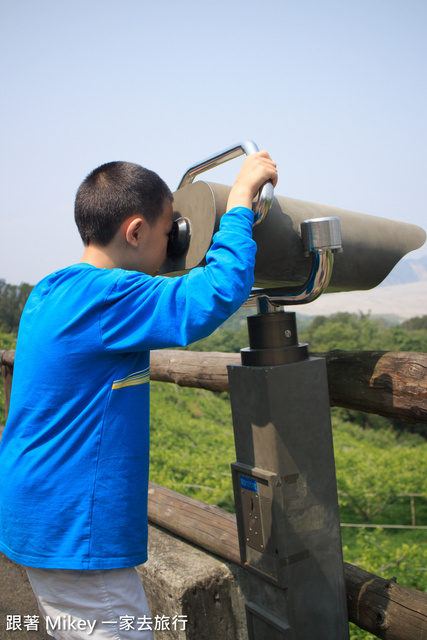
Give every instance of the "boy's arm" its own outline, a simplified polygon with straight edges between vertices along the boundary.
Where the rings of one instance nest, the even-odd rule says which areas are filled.
[[[266,151],[261,151],[247,156],[230,192],[227,204],[227,211],[235,207],[243,207],[252,208],[252,203],[262,185],[269,180],[276,186],[278,177],[276,165],[271,159],[269,155]]]
[[[277,180],[277,170],[267,152],[261,151],[246,158],[230,192],[225,215],[221,217],[220,227],[206,256],[206,267],[194,269],[184,276],[173,278],[159,277],[155,278],[134,272],[123,272],[110,293],[101,317],[100,328],[105,347],[109,350],[128,351],[158,349],[177,346],[183,346],[207,336],[240,307],[247,298],[253,285],[256,245],[252,238],[253,213],[252,202],[260,187],[269,179],[275,187]]]

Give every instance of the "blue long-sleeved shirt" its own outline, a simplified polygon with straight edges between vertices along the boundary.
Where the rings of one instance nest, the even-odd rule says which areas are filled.
[[[253,212],[240,207],[225,214],[207,257],[207,265],[179,278],[153,277],[133,271],[99,269],[80,262],[43,279],[32,291],[21,319],[16,352],[10,411],[0,447],[0,550],[16,562],[33,567],[76,569],[105,569],[132,566],[145,562],[147,555],[147,504],[149,444],[149,350],[182,346],[209,335],[247,299],[252,286],[256,246],[252,238]]]

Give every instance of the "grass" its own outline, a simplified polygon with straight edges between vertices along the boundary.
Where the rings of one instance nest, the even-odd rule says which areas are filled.
[[[171,384],[151,383],[151,438],[150,479],[154,482],[199,500],[217,505],[232,512],[234,508],[234,504],[230,470],[230,463],[235,460],[234,442],[229,402],[220,394],[214,394],[204,390],[183,388]]]

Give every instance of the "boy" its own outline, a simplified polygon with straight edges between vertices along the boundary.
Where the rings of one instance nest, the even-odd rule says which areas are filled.
[[[0,551],[25,566],[40,608],[54,638],[152,638],[152,631],[135,628],[121,629],[118,621],[125,615],[140,621],[150,616],[143,589],[134,567],[147,559],[147,504],[149,437],[149,350],[185,345],[209,334],[245,302],[251,289],[256,246],[252,239],[252,200],[265,180],[277,181],[276,166],[265,151],[247,157],[230,193],[227,209],[207,257],[207,265],[179,278],[154,277],[165,258],[172,223],[172,193],[158,175],[135,164],[116,162],[103,165],[88,175],[76,194],[75,219],[85,247],[81,262],[48,276],[34,288],[22,316],[17,344],[10,412],[0,448]]]

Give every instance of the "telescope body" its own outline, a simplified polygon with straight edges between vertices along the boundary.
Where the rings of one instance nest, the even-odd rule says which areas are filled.
[[[427,238],[423,229],[415,225],[286,197],[274,197],[272,206],[266,218],[253,228],[253,237],[257,245],[255,269],[255,287],[263,290],[303,284],[310,275],[313,260],[305,255],[300,233],[300,224],[307,219],[327,217],[336,217],[340,220],[343,252],[335,254],[333,273],[326,292],[334,292],[371,289],[380,284],[404,255],[422,246]],[[181,275],[198,266],[203,266],[214,234],[218,230],[221,217],[225,213],[228,196],[232,187],[204,181],[198,181],[178,189],[174,194],[174,218],[183,217],[190,222],[191,235],[187,250],[181,255],[167,258],[159,273],[172,276]]]

